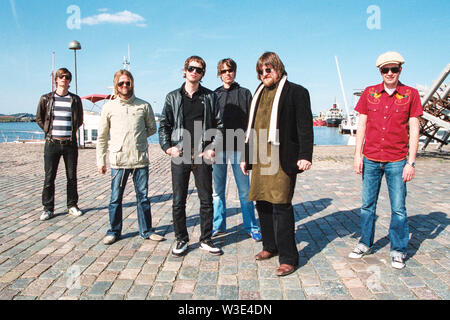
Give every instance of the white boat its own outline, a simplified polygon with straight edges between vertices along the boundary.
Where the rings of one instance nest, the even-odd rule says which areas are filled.
[[[351,113],[345,118],[344,118],[339,126],[339,132],[342,134],[356,134],[358,121],[359,117],[359,113],[355,111]]]
[[[100,118],[100,112],[95,111],[94,109],[101,111],[101,107],[98,104],[99,102],[103,104],[111,99],[112,95],[98,94],[93,94],[87,96],[81,97],[82,101],[85,100],[92,102],[92,106],[89,111],[84,105],[83,107],[84,111],[83,112],[84,121],[82,125],[79,130],[79,145],[85,147],[90,144],[96,144],[97,140],[98,132],[98,125]]]

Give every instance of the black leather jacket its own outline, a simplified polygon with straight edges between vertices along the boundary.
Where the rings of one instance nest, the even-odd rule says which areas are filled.
[[[51,92],[41,96],[37,109],[36,117],[36,121],[40,128],[44,131],[46,138],[51,138],[52,126],[53,122],[54,110],[54,98],[55,92]],[[83,109],[81,100],[79,96],[69,92],[71,100],[72,124],[72,141],[76,141],[76,135],[79,128],[83,123]]]
[[[183,151],[183,113],[182,96],[184,86],[167,94],[160,121],[159,132],[159,141],[161,148],[165,151],[169,148],[175,146],[181,151]],[[210,90],[201,86],[199,87],[200,97],[204,105],[202,129],[202,136],[199,144],[197,147],[197,152],[203,152],[206,147],[212,143],[212,148],[222,144],[223,126],[222,117],[217,102],[217,96]],[[217,129],[214,135],[211,135],[209,129]]]

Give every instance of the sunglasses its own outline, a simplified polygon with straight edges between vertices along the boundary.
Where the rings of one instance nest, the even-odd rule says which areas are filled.
[[[204,70],[203,68],[199,67],[189,66],[187,69],[188,72],[193,72],[194,70],[199,74],[203,74]]]
[[[388,68],[389,67],[385,67],[381,68],[381,70],[382,75],[383,74],[387,74],[390,70],[393,74],[395,74],[399,73],[400,69],[399,67],[394,67]]]
[[[232,73],[235,71],[231,69],[223,69],[225,70],[221,70],[220,73],[221,75],[226,73],[229,72],[227,73]]]
[[[118,86],[121,87],[125,84],[129,87],[131,86],[131,82],[129,81],[122,81],[118,83]]]
[[[71,76],[66,74],[62,74],[64,75],[60,75],[57,77],[61,79],[65,78],[67,80],[71,80]]]
[[[262,75],[264,71],[267,73],[271,73],[272,71],[272,69],[270,68],[266,68],[263,70],[258,70],[258,74],[261,75]]]

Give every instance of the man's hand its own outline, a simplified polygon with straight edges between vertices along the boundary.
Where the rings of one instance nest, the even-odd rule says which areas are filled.
[[[354,171],[358,174],[362,174],[363,168],[363,159],[362,155],[359,154],[355,154],[354,161]]]
[[[412,180],[414,178],[415,174],[415,168],[410,165],[407,163],[404,167],[402,175],[403,181],[403,182],[407,182]]]
[[[102,167],[98,167],[98,171],[99,173],[104,174],[108,171],[107,170],[106,166],[100,166]]]
[[[240,165],[241,170],[243,173],[243,174],[248,176],[249,174],[247,170],[246,169],[246,162],[241,162]]]
[[[311,168],[312,164],[311,162],[307,160],[301,159],[302,160],[298,160],[297,165],[299,169],[300,170],[305,171]]]
[[[200,157],[204,157],[206,159],[211,160],[212,164],[213,163],[215,162],[214,157],[215,159],[215,151],[211,149],[209,149],[203,152],[198,155]]]
[[[180,156],[180,152],[178,148],[176,147],[171,147],[166,150],[166,154],[167,154],[172,157],[175,158],[179,157]]]

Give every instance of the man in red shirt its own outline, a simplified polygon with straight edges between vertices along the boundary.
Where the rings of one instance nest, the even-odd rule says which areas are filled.
[[[376,64],[384,81],[377,85],[366,87],[354,110],[360,113],[357,131],[354,161],[354,169],[357,174],[362,174],[363,182],[361,216],[361,238],[355,249],[349,254],[350,258],[359,258],[368,253],[374,241],[376,207],[382,178],[385,174],[391,206],[391,220],[389,234],[391,244],[390,253],[393,268],[401,269],[405,266],[404,261],[406,257],[409,233],[405,203],[406,195],[406,183],[414,178],[415,172],[415,162],[419,138],[419,118],[423,113],[419,94],[417,90],[401,83],[399,78],[404,60],[398,52],[386,52],[378,57]]]

